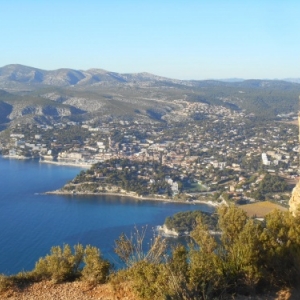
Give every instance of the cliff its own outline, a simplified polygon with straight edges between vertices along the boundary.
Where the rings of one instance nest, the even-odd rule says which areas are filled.
[[[300,214],[300,210],[299,212],[300,206],[300,181],[299,181],[293,190],[291,198],[289,202],[290,209],[289,207],[290,212],[295,216]],[[300,112],[298,115],[298,119],[299,129],[300,127]],[[300,129],[299,131],[299,143],[300,141]],[[300,96],[299,99],[300,101]]]
[[[299,215],[300,201],[300,181],[299,181],[293,190],[291,198],[289,202],[289,206],[290,206],[289,210],[291,211],[294,216]]]

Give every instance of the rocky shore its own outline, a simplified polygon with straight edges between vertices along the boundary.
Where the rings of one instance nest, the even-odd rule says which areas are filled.
[[[162,198],[147,196],[138,196],[131,193],[123,194],[125,193],[104,192],[98,192],[94,193],[88,192],[77,192],[57,190],[53,190],[55,191],[51,191],[45,192],[45,194],[62,195],[83,196],[111,196],[124,197],[131,198],[139,200],[160,201],[161,202],[171,203],[188,204],[195,205],[200,204],[204,204],[210,206],[216,207],[220,205],[221,204],[210,201],[194,200],[193,201],[175,200],[171,198]]]
[[[181,236],[177,231],[168,229],[166,225],[165,224],[162,226],[157,226],[157,230],[162,236],[171,237],[177,237]]]
[[[39,162],[41,163],[52,164],[62,166],[69,166],[78,167],[86,169],[90,168],[93,164],[85,162],[67,162],[48,160],[41,160],[40,158]],[[13,159],[22,160],[38,159],[38,157],[29,156],[31,157],[20,155],[2,155],[3,158]]]
[[[68,162],[53,161],[47,160],[40,160],[41,163],[54,164],[54,165],[65,166],[71,166],[85,168],[89,168],[93,165],[88,163],[82,162],[76,162],[78,163]]]
[[[5,158],[14,159],[21,160],[25,160],[32,159],[35,157],[29,157],[21,155],[4,155],[1,157]]]

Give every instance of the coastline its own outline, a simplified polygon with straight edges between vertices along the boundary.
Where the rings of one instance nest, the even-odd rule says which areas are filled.
[[[200,204],[204,204],[211,207],[218,207],[223,203],[215,203],[210,200],[209,201],[197,200],[189,201],[179,200],[175,200],[171,198],[160,198],[148,196],[139,196],[128,193],[128,194],[121,193],[105,192],[90,193],[82,192],[77,192],[75,193],[71,192],[67,192],[59,190],[53,190],[55,191],[50,191],[43,193],[49,195],[53,194],[54,195],[67,195],[78,196],[76,195],[82,196],[86,195],[91,196],[112,196],[132,198],[138,200],[158,201],[163,202],[171,203],[186,204],[195,205]],[[85,169],[89,168],[94,164],[82,163],[53,161],[47,160],[39,160],[39,163],[51,164],[61,166],[66,166],[77,167]],[[32,157],[28,157],[16,155],[12,156],[13,155],[2,155],[3,158],[22,160],[33,159]]]
[[[171,203],[186,204],[195,205],[200,204],[204,204],[211,207],[216,207],[220,205],[221,204],[216,203],[216,204],[211,201],[205,201],[199,200],[191,201],[175,200],[171,198],[162,198],[138,196],[130,194],[115,193],[109,192],[100,192],[94,193],[78,192],[74,193],[70,192],[66,192],[58,190],[54,190],[56,191],[49,191],[44,193],[48,195],[54,194],[52,195],[60,195],[85,196],[83,195],[92,196],[113,196],[122,197],[133,198],[138,200],[142,200],[155,201]]]
[[[37,157],[29,157],[18,155],[0,155],[4,158],[7,159],[26,160],[31,160],[31,159],[35,160],[39,159],[40,164],[41,163],[52,164],[62,166],[67,166],[78,167],[86,169],[90,168],[94,164],[82,162],[62,162],[58,161],[42,160]]]
[[[69,166],[85,168],[86,169],[91,167],[92,165],[93,164],[83,163],[77,163],[67,162],[51,161],[45,160],[41,160],[38,162],[43,163],[52,164],[62,166]]]
[[[3,158],[10,159],[25,160],[33,159],[33,157],[29,157],[18,155],[2,155]]]

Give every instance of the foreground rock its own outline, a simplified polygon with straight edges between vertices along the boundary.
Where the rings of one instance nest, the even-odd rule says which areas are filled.
[[[105,284],[92,287],[83,282],[78,282],[59,284],[54,284],[49,281],[44,281],[25,287],[13,290],[9,290],[4,293],[0,293],[0,299],[3,300],[141,300],[140,298],[136,297],[132,291],[132,289],[128,283],[123,283],[113,286],[110,284]],[[288,290],[281,290],[277,292],[256,296],[243,296],[239,295],[227,297],[223,299],[250,300],[293,300],[300,299],[300,294],[298,290],[291,291],[287,289]]]
[[[106,300],[137,300],[137,299],[130,288],[127,283],[119,284],[116,288],[109,284],[105,284],[92,287],[83,282],[76,282],[60,284],[54,284],[48,280],[43,282],[36,283],[29,286],[17,289],[12,289],[0,294],[0,299],[3,300],[9,299],[10,300],[75,300],[93,300],[97,299]]]
[[[299,215],[300,199],[300,181],[299,181],[293,190],[291,198],[289,202],[290,209],[289,207],[290,212],[294,215],[294,216]]]

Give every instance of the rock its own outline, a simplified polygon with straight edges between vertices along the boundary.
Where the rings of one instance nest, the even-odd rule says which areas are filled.
[[[291,200],[290,198],[289,205],[290,206],[289,209],[290,211],[294,216],[299,215],[300,211],[299,212],[300,204],[300,181],[299,181],[293,190],[292,193]]]
[[[126,300],[137,300],[138,298],[134,295],[132,287],[127,282],[121,283],[114,287],[109,284],[103,284],[92,287],[83,282],[70,282],[59,284],[54,284],[48,280],[43,282],[35,283],[21,289],[14,288],[3,293],[0,292],[0,299],[3,300],[74,300],[115,300],[119,299]]]
[[[289,209],[290,211],[294,216],[299,215],[300,215],[300,181],[299,181],[293,190],[292,193],[291,200],[290,198],[289,205],[290,206]],[[299,128],[300,126],[300,114],[299,112],[298,116]],[[299,143],[300,141],[300,134],[299,136]],[[300,100],[300,97],[299,98]]]

